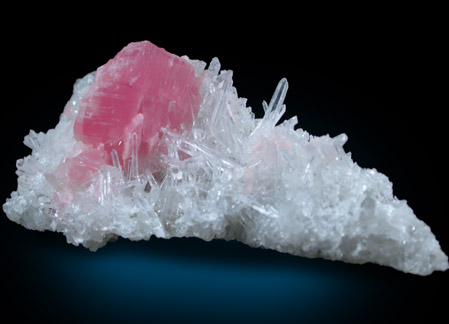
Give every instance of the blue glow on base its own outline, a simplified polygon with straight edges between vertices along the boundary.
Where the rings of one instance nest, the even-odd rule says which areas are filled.
[[[80,247],[64,246],[36,246],[29,250],[34,269],[51,304],[63,314],[73,313],[73,307],[78,308],[80,314],[100,320],[167,321],[232,322],[246,320],[262,322],[286,322],[311,319],[334,319],[348,302],[354,308],[360,307],[367,299],[362,290],[373,285],[362,281],[360,277],[351,277],[341,269],[351,265],[321,260],[311,260],[261,249],[252,249],[235,242],[214,241],[208,243],[195,239],[153,240],[146,242],[132,242],[121,240],[93,253]]]

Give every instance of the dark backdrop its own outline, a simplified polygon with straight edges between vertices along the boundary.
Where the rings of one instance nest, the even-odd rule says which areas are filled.
[[[447,254],[449,250],[446,200],[447,90],[444,42],[438,11],[404,8],[392,12],[387,8],[368,15],[366,10],[344,16],[331,11],[322,17],[320,10],[311,18],[306,11],[298,15],[253,15],[254,21],[242,14],[221,14],[211,9],[210,15],[189,17],[197,24],[171,25],[175,19],[161,13],[162,23],[153,25],[155,13],[143,18],[126,20],[126,32],[121,17],[93,25],[97,16],[85,14],[72,19],[59,12],[59,21],[15,19],[24,25],[23,31],[3,36],[1,51],[5,54],[2,93],[4,100],[1,111],[3,147],[2,160],[2,202],[16,189],[15,160],[31,153],[21,142],[30,129],[43,132],[55,126],[64,106],[71,94],[74,81],[103,64],[129,42],[147,39],[173,53],[208,62],[217,55],[223,68],[234,70],[234,83],[240,96],[246,98],[258,117],[262,116],[261,101],[270,99],[278,81],[285,76],[289,82],[286,119],[297,114],[300,127],[315,135],[346,133],[350,137],[345,147],[360,166],[374,168],[387,175],[393,183],[395,196],[408,201],[418,217],[429,225]],[[324,322],[397,320],[403,323],[422,314],[434,320],[440,315],[447,317],[442,301],[446,298],[448,273],[435,273],[428,277],[414,276],[376,265],[354,265],[315,259],[311,260],[259,249],[252,249],[236,242],[205,242],[195,239],[152,239],[148,242],[130,242],[120,239],[95,253],[66,244],[63,235],[29,231],[10,221],[3,215],[0,219],[1,293],[0,317],[84,322],[95,321],[176,321],[215,322],[219,321],[296,322],[313,319]]]

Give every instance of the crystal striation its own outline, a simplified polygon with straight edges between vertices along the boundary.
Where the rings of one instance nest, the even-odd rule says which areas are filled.
[[[218,59],[214,58],[206,70],[206,63],[174,55],[148,42],[130,43],[113,59],[97,70],[76,81],[72,97],[67,104],[57,126],[44,134],[31,131],[23,142],[33,150],[31,155],[17,161],[18,188],[2,207],[8,218],[30,229],[62,232],[70,243],[84,246],[94,251],[116,237],[147,241],[151,237],[196,237],[206,240],[216,239],[238,240],[254,247],[263,247],[305,257],[318,257],[355,263],[372,262],[414,274],[427,275],[436,270],[444,271],[449,268],[448,259],[428,226],[416,217],[408,205],[394,196],[391,183],[387,177],[373,169],[361,169],[343,149],[347,135],[316,137],[299,128],[295,130],[296,117],[277,125],[285,111],[284,100],[288,86],[286,79],[280,81],[270,102],[263,102],[264,118],[257,119],[232,85],[232,71],[221,71]]]

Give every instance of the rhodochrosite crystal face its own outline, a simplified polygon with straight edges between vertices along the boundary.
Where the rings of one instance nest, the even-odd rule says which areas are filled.
[[[66,236],[69,243],[84,246],[94,251],[116,237],[122,237],[134,240],[147,240],[151,237],[197,237],[205,240],[218,239],[236,239],[254,247],[263,247],[305,257],[319,257],[356,263],[373,262],[416,274],[427,275],[436,270],[448,270],[448,259],[428,226],[417,218],[407,204],[394,196],[388,178],[375,170],[360,168],[343,149],[347,135],[314,137],[296,126],[296,117],[277,125],[285,110],[284,99],[289,85],[284,78],[280,81],[269,104],[263,102],[265,117],[257,119],[232,85],[232,71],[220,71],[219,61],[214,58],[207,69],[205,63],[174,55],[146,41],[129,44],[112,59],[96,71],[76,81],[73,93],[56,128],[40,134],[31,131],[24,143],[32,149],[32,154],[17,162],[18,188],[2,207],[10,219],[30,229],[58,231]]]
[[[138,155],[143,163],[147,161],[158,145],[161,137],[161,129],[168,126],[172,130],[179,130],[182,124],[190,125],[199,107],[201,98],[199,92],[201,77],[196,77],[193,66],[187,61],[169,53],[148,42],[130,43],[115,57],[97,71],[94,82],[80,102],[79,112],[75,120],[74,131],[75,139],[94,147],[104,149],[107,157],[111,157],[110,153],[115,150],[122,166],[131,158],[131,150],[134,132]],[[112,164],[110,158],[107,163]]]

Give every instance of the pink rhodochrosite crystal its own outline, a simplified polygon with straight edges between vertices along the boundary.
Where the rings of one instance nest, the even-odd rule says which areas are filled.
[[[74,125],[74,133],[76,139],[101,150],[106,150],[107,164],[112,164],[111,152],[116,151],[121,165],[125,168],[132,154],[132,146],[134,139],[140,162],[145,163],[158,145],[161,135],[161,130],[164,126],[173,131],[178,131],[182,125],[189,125],[196,114],[201,101],[199,90],[202,78],[195,75],[194,67],[186,60],[175,55],[171,54],[147,41],[129,44],[106,64],[97,70],[94,82],[80,103],[79,112]]]

